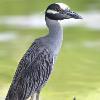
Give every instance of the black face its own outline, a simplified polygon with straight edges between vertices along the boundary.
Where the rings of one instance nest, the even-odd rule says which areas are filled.
[[[61,6],[55,3],[50,5],[49,5],[45,13],[45,16],[53,20],[60,20],[72,18],[79,19],[83,18],[76,13],[67,8],[65,9],[63,9],[60,7]],[[49,12],[48,13],[48,11],[49,11]]]
[[[59,5],[54,3],[54,4],[49,5],[45,13],[45,16],[51,19],[56,20],[63,20],[64,19],[62,14],[58,14],[63,12],[63,11],[60,7]],[[51,13],[47,13],[48,10],[52,10],[58,12],[60,12],[56,14]]]

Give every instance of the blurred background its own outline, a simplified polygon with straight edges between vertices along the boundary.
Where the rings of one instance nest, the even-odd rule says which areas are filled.
[[[48,31],[45,25],[44,16],[44,12],[47,6],[51,3],[58,2],[62,2],[69,5],[72,9],[80,14],[84,19],[82,20],[73,20],[75,19],[61,21],[63,26],[64,26],[64,40],[62,48],[56,63],[55,66],[53,73],[47,85],[43,89],[41,93],[41,100],[72,100],[73,96],[76,96],[77,100],[99,100],[100,98],[100,0],[0,0],[0,100],[4,100],[12,80],[12,78],[14,74],[17,67],[18,63],[23,55],[34,40],[35,39],[46,34]]]

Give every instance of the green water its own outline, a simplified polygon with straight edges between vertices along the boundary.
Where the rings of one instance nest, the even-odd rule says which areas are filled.
[[[39,12],[43,12],[44,10],[45,8],[46,10],[47,5],[48,5],[55,2],[62,2],[69,5],[71,8],[77,11],[82,11],[86,10],[84,11],[100,9],[100,0],[0,0],[0,15],[15,15],[19,14],[23,15],[21,14],[25,15],[30,14],[35,12],[35,13]]]

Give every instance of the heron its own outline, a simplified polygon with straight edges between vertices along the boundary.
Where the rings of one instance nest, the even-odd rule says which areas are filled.
[[[19,63],[11,84],[9,89],[5,100],[33,100],[35,95],[36,99],[37,100],[39,100],[39,95],[43,87],[44,87],[48,80],[51,74],[54,67],[55,62],[61,48],[63,39],[63,30],[62,26],[61,26],[59,21],[61,20],[73,18],[76,19],[82,19],[82,17],[78,14],[71,10],[69,6],[63,3],[52,3],[46,8],[45,13],[45,21],[48,28],[48,34],[35,40],[31,45],[22,58]]]

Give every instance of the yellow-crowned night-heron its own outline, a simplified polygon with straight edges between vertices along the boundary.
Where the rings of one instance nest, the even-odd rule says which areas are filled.
[[[50,5],[49,5],[46,10],[45,13],[45,18],[46,24],[49,30],[48,36],[47,34],[46,36],[36,39],[32,44],[19,63],[19,64],[14,77],[11,85],[7,95],[6,98],[6,100],[26,100],[30,98],[30,100],[33,100],[34,95],[36,92],[36,100],[39,100],[39,94],[43,86],[44,86],[48,79],[52,71],[56,56],[57,56],[62,44],[63,36],[63,29],[62,29],[58,20],[68,19],[70,18],[81,19],[81,17],[79,15],[72,11],[70,9],[68,6],[62,3],[54,3]]]

